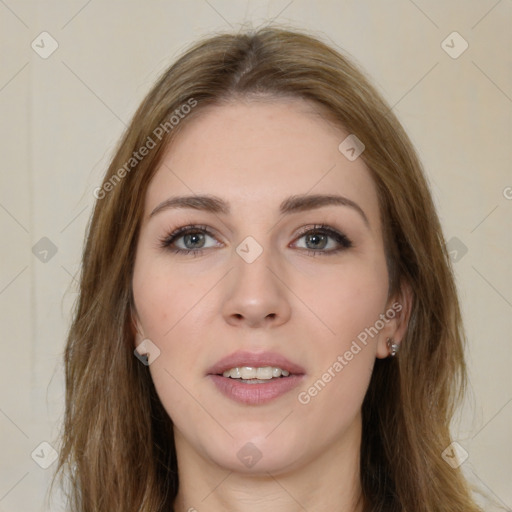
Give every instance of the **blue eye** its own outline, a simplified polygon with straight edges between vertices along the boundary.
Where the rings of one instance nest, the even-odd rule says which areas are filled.
[[[305,238],[306,242],[304,243],[313,243],[314,249],[306,248],[308,254],[315,256],[318,255],[328,255],[342,251],[353,246],[351,240],[345,235],[330,227],[323,224],[313,226],[313,228],[307,227],[300,235],[298,239]],[[327,250],[324,250],[329,243],[329,239],[335,240],[334,247]]]
[[[306,244],[313,244],[313,248],[307,247],[298,247],[307,251],[307,253],[313,256],[320,255],[329,255],[340,252],[353,246],[352,242],[342,233],[326,225],[322,224],[308,227],[302,230],[297,239],[299,240],[304,238]],[[178,228],[164,238],[160,240],[161,247],[166,248],[177,254],[187,255],[192,253],[195,256],[200,255],[204,250],[216,246],[205,247],[206,236],[215,239],[215,237],[206,226],[200,225],[191,225]],[[329,246],[329,238],[334,242],[334,248],[325,248]],[[180,247],[180,240],[184,247]]]
[[[192,253],[195,257],[203,252],[205,243],[205,236],[214,237],[214,235],[210,232],[206,226],[196,225],[192,225],[179,228],[160,241],[163,248],[169,248],[172,252],[180,254],[188,254]],[[175,242],[183,238],[183,243],[185,244],[185,248],[176,247]],[[192,248],[186,247],[188,246],[192,246]]]

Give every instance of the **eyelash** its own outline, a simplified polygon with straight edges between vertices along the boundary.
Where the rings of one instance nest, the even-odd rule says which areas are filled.
[[[320,250],[302,249],[312,256],[323,255],[323,256],[335,254],[354,246],[351,240],[345,235],[325,224],[317,224],[312,227],[309,226],[302,229],[297,238],[299,239],[306,235],[313,233],[326,235],[332,238],[341,246],[336,249],[324,250]],[[171,245],[178,239],[188,234],[198,233],[202,233],[214,238],[216,237],[210,231],[207,226],[201,225],[187,225],[179,228],[159,240],[161,247],[172,251],[173,253],[187,255],[192,253],[194,257],[200,255],[205,249],[189,249],[171,248]]]

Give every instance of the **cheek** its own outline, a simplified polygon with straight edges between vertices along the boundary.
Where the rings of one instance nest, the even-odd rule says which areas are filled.
[[[194,330],[194,326],[200,322],[199,309],[197,305],[201,291],[180,274],[172,271],[172,267],[151,260],[151,264],[141,256],[135,264],[132,286],[135,304],[141,328],[145,337],[151,340],[160,350],[159,356],[148,367],[157,393],[168,414],[179,429],[197,421],[201,416],[201,410],[195,407],[195,402],[186,391],[193,388],[190,371],[193,367],[200,349],[199,345],[201,338]]]
[[[140,325],[144,336],[152,341],[160,351],[159,357],[149,366],[158,392],[163,392],[168,396],[174,395],[172,403],[178,405],[183,394],[183,390],[178,383],[185,384],[193,379],[190,371],[197,363],[198,355],[205,351],[201,349],[207,332],[204,326],[205,318],[205,309],[208,305],[208,292],[216,282],[213,276],[192,274],[181,271],[166,258],[157,257],[142,251],[136,260],[132,283],[134,299]]]
[[[356,255],[338,266],[332,266],[307,279],[300,278],[296,283],[297,293],[325,325],[328,329],[322,339],[329,341],[328,331],[332,333],[331,340],[338,340],[337,348],[341,349],[348,341],[353,339],[364,329],[374,325],[379,316],[383,311],[387,296],[388,278],[385,263],[381,258],[360,258]]]
[[[368,331],[378,320],[387,295],[386,281],[376,282],[377,274],[369,272],[359,274],[353,271],[340,273],[343,278],[326,282],[322,292],[316,294],[315,307],[324,323],[329,329],[321,329],[325,334],[315,337],[315,350],[308,353],[314,370],[304,385],[299,390],[298,400],[303,413],[310,418],[314,431],[322,432],[322,438],[329,439],[335,437],[341,429],[348,428],[360,411],[362,403],[370,381],[376,356],[377,336],[369,335]],[[326,413],[329,419],[326,425]]]
[[[315,351],[310,355],[315,371],[303,388],[303,404],[310,404],[315,411],[330,409],[334,417],[339,416],[340,420],[346,416],[352,417],[360,407],[370,380],[375,361],[378,335],[375,328],[386,303],[388,281],[385,263],[377,258],[371,262],[355,258],[351,263],[334,271],[330,268],[330,275],[321,275],[316,281],[316,286],[307,286],[304,291],[310,298],[309,304],[327,329],[322,327],[314,317],[308,324],[317,323],[323,334],[315,337]]]
[[[173,333],[180,328],[180,324],[188,322],[188,315],[194,308],[205,291],[203,285],[204,279],[188,277],[174,269],[170,263],[157,258],[151,259],[142,254],[136,261],[132,283],[135,305],[141,325],[146,336],[164,343],[173,338]]]

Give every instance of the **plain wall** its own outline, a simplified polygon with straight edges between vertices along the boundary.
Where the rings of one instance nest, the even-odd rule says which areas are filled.
[[[453,435],[469,456],[462,466],[467,476],[511,510],[512,506],[512,340],[512,271],[511,267],[512,165],[512,4],[511,0],[453,1],[438,0],[348,1],[237,1],[233,0],[151,1],[82,0],[41,2],[8,0],[0,2],[0,153],[1,157],[0,216],[1,237],[0,298],[2,350],[0,361],[0,512],[50,510],[44,502],[54,464],[44,470],[34,460],[50,456],[44,441],[55,445],[63,412],[64,395],[62,353],[77,287],[73,277],[78,273],[85,228],[94,202],[93,191],[100,183],[118,139],[137,106],[162,71],[196,38],[214,31],[238,30],[243,22],[255,27],[270,20],[310,30],[350,55],[367,72],[408,131],[424,164],[447,239],[457,253],[455,267],[468,338],[468,361],[472,390]],[[470,45],[459,57],[451,58],[441,43],[455,30]],[[39,36],[45,30],[56,40],[59,48],[46,59],[39,54],[51,49],[49,36]],[[452,53],[462,49],[463,39],[447,39]],[[51,510],[61,510],[56,499]]]

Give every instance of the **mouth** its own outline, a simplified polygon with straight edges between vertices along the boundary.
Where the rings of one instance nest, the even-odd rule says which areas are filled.
[[[223,395],[237,402],[249,405],[260,405],[275,399],[287,393],[297,386],[303,379],[306,371],[300,366],[277,353],[264,353],[236,352],[220,361],[207,371],[207,375]]]

